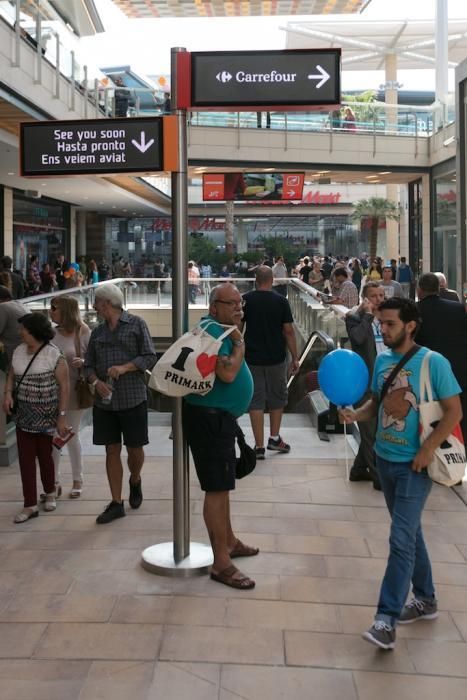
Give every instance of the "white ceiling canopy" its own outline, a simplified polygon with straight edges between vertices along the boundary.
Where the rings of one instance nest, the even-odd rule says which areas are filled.
[[[386,55],[396,54],[399,69],[410,69],[435,68],[435,20],[365,20],[360,16],[344,18],[337,17],[315,18],[311,21],[290,22],[282,28],[287,34],[286,49],[342,47],[343,53],[342,66],[351,70],[383,70]],[[449,67],[453,68],[467,57],[467,19],[451,19],[448,24],[448,49]]]

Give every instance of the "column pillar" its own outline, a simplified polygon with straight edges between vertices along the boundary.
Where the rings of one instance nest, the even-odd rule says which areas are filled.
[[[448,89],[448,2],[445,0],[436,0],[435,23],[435,56],[436,60],[435,67],[435,98],[442,106],[442,122],[446,122],[446,113]]]
[[[431,254],[430,233],[431,229],[430,206],[430,175],[425,173],[422,177],[422,257],[422,268],[425,273],[431,270]]]
[[[237,254],[242,254],[248,252],[248,233],[247,228],[245,224],[241,218],[237,223]]]
[[[4,186],[3,191],[3,255],[9,255],[14,261],[13,248],[13,189]]]
[[[408,185],[400,186],[399,195],[400,199],[401,211],[399,225],[399,254],[409,260],[409,228],[408,205]]]
[[[233,254],[234,244],[234,201],[226,201],[225,206],[225,245],[226,253]]]
[[[76,213],[76,258],[86,255],[86,212],[82,210],[78,210]]]
[[[394,220],[386,219],[386,257],[388,261],[392,258],[398,259],[399,253],[399,222]],[[392,201],[397,204],[399,201],[399,186],[396,184],[390,184],[386,186],[386,193],[387,199]]]
[[[385,99],[386,105],[396,105],[398,101],[397,78],[397,55],[394,53],[389,53],[385,55]],[[393,107],[386,107],[385,111],[386,115],[386,131],[394,131],[397,127],[397,108]]]

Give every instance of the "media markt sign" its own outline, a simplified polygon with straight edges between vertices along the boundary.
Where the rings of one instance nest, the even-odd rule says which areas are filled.
[[[38,176],[112,174],[127,172],[149,172],[163,170],[163,138],[162,117],[147,119],[113,119],[60,121],[25,123],[21,123],[21,172],[23,176]]]
[[[224,52],[195,52],[191,54],[191,103],[192,107],[284,106],[288,107],[299,106],[331,105],[340,103],[340,65],[341,53],[340,49],[304,50]]]

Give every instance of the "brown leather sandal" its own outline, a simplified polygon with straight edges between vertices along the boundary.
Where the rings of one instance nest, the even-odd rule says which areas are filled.
[[[230,553],[230,558],[232,559],[242,557],[256,556],[259,552],[259,548],[250,546],[243,543],[238,539],[237,539],[236,543],[233,549]]]
[[[217,573],[211,570],[210,578],[225,585],[233,588],[247,590],[255,587],[255,581],[240,572],[235,566],[231,565],[222,571]]]

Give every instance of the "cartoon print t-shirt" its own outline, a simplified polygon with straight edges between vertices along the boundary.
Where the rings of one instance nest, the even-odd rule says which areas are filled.
[[[379,410],[375,447],[376,454],[384,459],[394,462],[411,462],[420,448],[419,429],[420,374],[423,358],[429,350],[423,346],[400,371],[392,383]],[[433,399],[438,400],[448,398],[460,393],[461,389],[453,374],[448,360],[438,353],[432,352],[429,362]],[[388,349],[377,357],[372,380],[372,392],[379,396],[385,380],[403,356]]]

